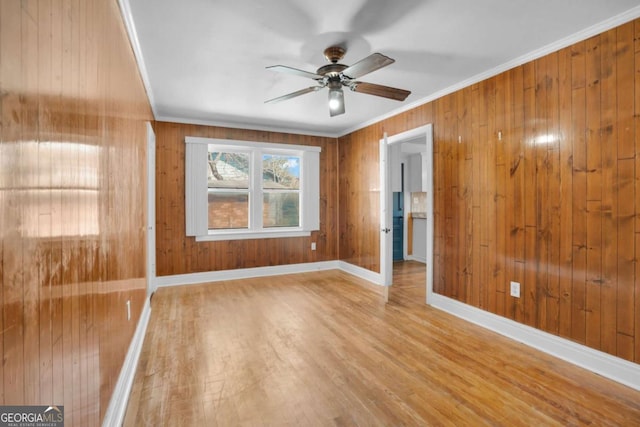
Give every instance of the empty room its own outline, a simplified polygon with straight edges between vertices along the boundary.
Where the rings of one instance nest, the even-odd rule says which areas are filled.
[[[304,0],[0,0],[0,355],[0,425],[68,426],[331,426],[477,426],[640,425],[640,0],[402,0],[347,0],[333,4]]]

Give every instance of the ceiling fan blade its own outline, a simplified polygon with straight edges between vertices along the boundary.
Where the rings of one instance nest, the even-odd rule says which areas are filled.
[[[274,71],[284,73],[305,77],[317,80],[320,80],[324,77],[318,74],[290,67],[281,65],[277,65],[271,66],[265,68]]]
[[[412,92],[405,90],[381,85],[362,82],[355,82],[351,87],[353,91],[387,98],[400,101],[404,101],[408,96]]]
[[[379,53],[374,53],[352,65],[342,71],[342,74],[352,79],[356,79],[381,68],[389,65],[395,62],[395,60]]]
[[[311,87],[300,90],[275,98],[265,101],[265,103],[275,103],[293,98],[308,93],[317,91],[323,88],[322,86],[315,86]]]

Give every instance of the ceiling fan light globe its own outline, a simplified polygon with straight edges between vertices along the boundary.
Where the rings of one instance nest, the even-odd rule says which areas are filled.
[[[332,110],[339,110],[344,101],[342,89],[338,89],[334,90],[330,90],[329,93],[329,108]]]
[[[329,112],[331,117],[337,116],[345,113],[344,95],[342,90],[339,86],[338,88],[334,87],[329,89]]]

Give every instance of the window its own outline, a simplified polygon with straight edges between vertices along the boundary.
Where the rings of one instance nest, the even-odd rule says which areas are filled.
[[[319,147],[186,137],[186,198],[186,228],[188,236],[195,236],[197,240],[220,240],[304,236],[319,228]]]
[[[250,188],[249,184],[250,164],[250,153],[227,151],[218,151],[215,146],[209,145],[207,154],[208,160],[207,165],[208,201],[207,210],[208,230],[222,230],[249,229],[249,204]]]
[[[298,227],[300,223],[300,166],[301,160],[300,156],[290,155],[262,154],[262,160],[263,220],[263,227]]]

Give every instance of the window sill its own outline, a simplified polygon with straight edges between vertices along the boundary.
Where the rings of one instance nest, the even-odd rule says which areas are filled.
[[[297,230],[278,230],[274,231],[248,232],[239,232],[235,231],[231,232],[216,232],[215,234],[211,234],[200,236],[196,236],[196,242],[211,241],[221,241],[236,240],[257,239],[278,238],[297,237],[307,237],[311,235],[311,231]]]

